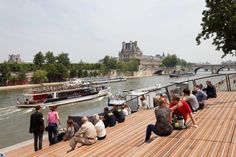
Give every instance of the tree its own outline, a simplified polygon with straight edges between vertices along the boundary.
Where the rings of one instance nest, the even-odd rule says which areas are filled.
[[[49,82],[52,82],[57,81],[57,70],[55,64],[48,64],[44,66],[44,70],[47,71],[47,77]]]
[[[62,53],[58,55],[57,58],[57,63],[63,64],[63,65],[67,67],[70,63],[70,60],[67,53]]]
[[[45,62],[45,60],[44,56],[42,52],[39,52],[34,56],[33,63],[40,68],[42,67]]]
[[[236,55],[236,5],[236,1],[234,0],[206,0],[206,5],[207,9],[202,12],[203,16],[202,21],[201,27],[202,25],[202,31],[198,35],[196,39],[198,46],[201,42],[199,40],[203,38],[205,40],[211,38],[213,38],[213,42],[212,44],[216,46],[216,50],[222,50],[224,54],[223,53],[222,58],[228,54],[232,55]]]
[[[73,78],[77,77],[77,71],[75,67],[72,67],[70,70],[70,78]]]
[[[62,64],[55,64],[56,70],[56,81],[65,81],[66,79],[67,77],[68,79],[69,74],[68,69]]]
[[[83,70],[82,69],[78,69],[77,75],[79,78],[83,76]]]
[[[168,54],[162,61],[162,64],[167,67],[175,67],[177,65],[178,61],[178,59],[176,55],[172,55]]]
[[[1,82],[2,85],[6,85],[8,79],[10,75],[10,68],[8,63],[4,62],[5,63],[1,64],[0,68],[1,78],[2,79]]]
[[[8,63],[4,62],[5,63],[1,64],[0,69],[0,71],[2,75],[2,77],[9,77],[10,75],[10,68]]]
[[[49,81],[48,80],[47,76],[47,72],[43,70],[36,70],[38,71],[34,72],[32,79],[32,82],[35,83],[41,83]]]
[[[178,63],[177,64],[182,66],[185,67],[187,66],[187,62],[183,59],[179,59],[178,57]]]
[[[9,77],[8,81],[9,79],[9,84],[12,85],[16,85],[17,80],[18,82],[18,77],[15,75],[9,76]]]
[[[56,58],[53,53],[53,52],[48,51],[45,55],[45,60],[46,64],[54,64],[56,60]]]
[[[115,69],[117,68],[117,62],[116,58],[109,56],[105,56],[104,59],[101,60],[100,62],[101,62],[105,65],[108,70]]]

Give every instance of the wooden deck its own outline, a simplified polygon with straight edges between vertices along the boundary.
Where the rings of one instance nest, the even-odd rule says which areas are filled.
[[[129,157],[140,156],[144,157],[145,156],[172,156],[176,157],[185,156],[213,156],[211,157],[222,156],[236,157],[236,92],[220,92],[217,98],[209,100],[206,108],[194,114],[195,117],[199,126],[198,128],[191,128],[179,131],[174,131],[169,137],[158,137],[152,134],[153,141],[148,144],[144,142],[146,127],[149,123],[155,123],[155,118],[153,110],[141,111],[132,115],[123,123],[119,124],[112,128],[107,129],[108,134],[106,139],[91,146],[82,146],[81,148],[77,148],[73,151],[67,154],[65,152],[69,149],[68,142],[62,142],[49,147],[47,141],[45,141],[43,150],[37,152],[33,152],[33,146],[32,144],[24,146],[20,148],[6,152],[7,157],[21,157],[25,156],[36,157],[55,157],[62,156],[75,157],[80,156],[85,157],[92,156],[96,157],[101,156],[110,156],[114,157],[123,156]]]

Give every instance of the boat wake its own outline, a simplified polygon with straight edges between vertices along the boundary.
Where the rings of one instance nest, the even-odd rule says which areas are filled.
[[[11,108],[13,107],[9,107],[4,109],[2,108],[1,107],[0,113],[0,117],[1,117],[12,114],[16,112],[18,112],[22,110],[20,109],[15,108],[17,107]]]
[[[31,108],[29,109],[28,109],[23,113],[28,113],[33,111],[35,109]]]

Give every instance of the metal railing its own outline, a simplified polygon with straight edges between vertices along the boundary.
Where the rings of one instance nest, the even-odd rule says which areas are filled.
[[[190,79],[172,83],[172,84],[167,85],[148,92],[144,94],[147,97],[149,97],[148,103],[151,104],[153,103],[153,97],[149,96],[152,95],[153,95],[157,96],[161,94],[166,94],[170,102],[171,99],[171,91],[172,93],[175,89],[175,92],[177,92],[181,95],[184,88],[189,88],[190,90],[193,89],[194,86],[198,84],[206,84],[204,83],[208,80],[212,82],[212,84],[216,86],[217,91],[236,91],[236,73],[230,73],[226,74],[218,74],[207,76]],[[140,96],[136,96],[126,100],[127,105],[128,104],[132,104],[137,106],[137,110],[140,102],[139,97],[140,99]]]

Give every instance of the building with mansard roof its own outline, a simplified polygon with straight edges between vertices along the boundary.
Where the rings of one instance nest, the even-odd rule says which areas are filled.
[[[22,61],[20,57],[20,54],[10,54],[8,60],[9,63],[22,63]]]
[[[147,55],[143,55],[143,54],[140,48],[138,47],[137,42],[137,41],[132,42],[131,40],[130,42],[126,43],[127,42],[122,42],[122,49],[119,53],[119,61],[128,62],[132,60],[133,59],[138,59],[140,61],[139,70],[154,70],[158,68],[161,63],[162,65],[162,60],[164,56],[164,53],[161,57],[161,55],[151,56]]]

